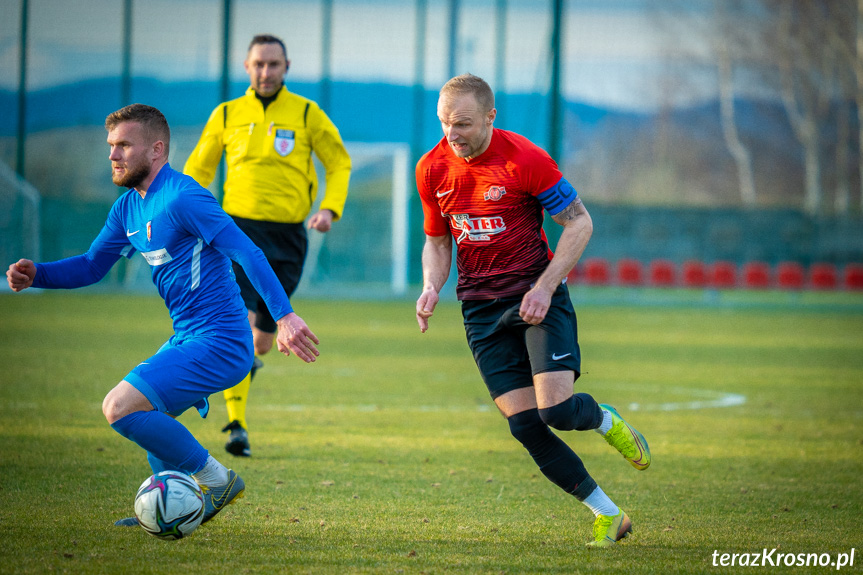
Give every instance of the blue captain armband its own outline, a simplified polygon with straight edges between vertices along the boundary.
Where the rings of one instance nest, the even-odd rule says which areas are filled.
[[[579,196],[574,188],[565,178],[561,178],[554,186],[536,196],[547,212],[552,216],[556,215],[562,211],[572,203]]]

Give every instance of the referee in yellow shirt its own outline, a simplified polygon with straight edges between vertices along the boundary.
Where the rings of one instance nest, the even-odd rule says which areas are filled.
[[[262,249],[289,296],[294,292],[300,280],[308,244],[304,223],[316,199],[318,184],[312,157],[313,151],[326,170],[326,193],[319,210],[308,219],[307,227],[323,233],[329,231],[333,222],[341,218],[347,194],[351,168],[351,161],[335,125],[315,102],[289,92],[283,84],[290,63],[283,40],[271,35],[259,35],[252,38],[244,65],[251,84],[244,96],[221,104],[212,113],[197,144],[184,167],[184,172],[206,187],[212,182],[223,153],[226,157],[227,171],[224,187],[223,207],[250,239]],[[236,386],[225,391],[229,423],[223,430],[231,434],[225,450],[237,456],[251,455],[245,413],[250,384],[255,372],[262,364],[259,358],[271,350],[276,332],[276,324],[243,270],[235,264],[234,268],[254,336],[255,362],[248,376]]]

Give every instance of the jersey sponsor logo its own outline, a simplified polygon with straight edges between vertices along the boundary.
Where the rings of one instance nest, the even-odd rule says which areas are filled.
[[[468,214],[454,214],[451,217],[456,228],[461,230],[461,234],[456,240],[459,245],[465,238],[472,242],[485,241],[490,241],[492,235],[498,234],[506,230],[506,226],[502,217],[496,216],[471,218]]]
[[[141,230],[130,231],[127,229],[126,233],[127,237],[130,237],[138,233]]]
[[[504,186],[491,186],[488,191],[484,193],[484,199],[487,200],[496,201],[500,200],[502,196],[506,193]]]
[[[553,353],[551,357],[553,361],[557,361],[565,358],[570,356],[572,352],[560,355]]]
[[[173,259],[166,249],[160,249],[148,252],[142,252],[143,257],[145,258],[149,265],[154,266],[162,265],[168,263]]]
[[[276,151],[280,156],[284,157],[290,154],[293,150],[295,146],[295,131],[289,130],[277,129],[274,141],[274,147]]]
[[[437,191],[436,194],[437,197],[440,198],[452,193],[455,189],[449,189],[451,190],[441,191]]]

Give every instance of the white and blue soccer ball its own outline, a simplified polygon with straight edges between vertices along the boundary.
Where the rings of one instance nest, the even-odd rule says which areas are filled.
[[[202,522],[204,511],[204,502],[202,490],[192,477],[179,471],[163,471],[144,480],[137,492],[134,505],[135,514],[142,528],[148,533],[161,539],[170,540],[179,539],[191,535]]]

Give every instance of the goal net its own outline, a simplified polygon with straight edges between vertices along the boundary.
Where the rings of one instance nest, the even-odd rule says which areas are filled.
[[[301,282],[295,295],[299,297],[318,298],[378,298],[401,297],[408,291],[408,193],[412,174],[409,145],[401,143],[345,142],[353,164],[349,192],[342,218],[325,234],[309,229],[309,246]],[[149,266],[137,254],[129,261],[123,282],[127,289],[148,291],[152,289]],[[314,214],[326,192],[323,166],[315,162],[320,185],[317,204],[312,208]]]
[[[408,198],[411,171],[409,145],[399,143],[372,143],[346,142],[346,147],[351,157],[352,169],[349,192],[342,218],[325,234],[309,230],[309,249],[301,283],[297,292],[301,296],[364,297],[385,297],[402,296],[407,292],[409,223]],[[322,166],[317,166],[321,186],[319,201],[326,193]]]
[[[40,260],[40,195],[36,189],[12,170],[6,163],[0,161],[0,260],[4,265],[8,265],[23,257],[36,261]],[[3,289],[8,289],[7,281],[2,281]]]

